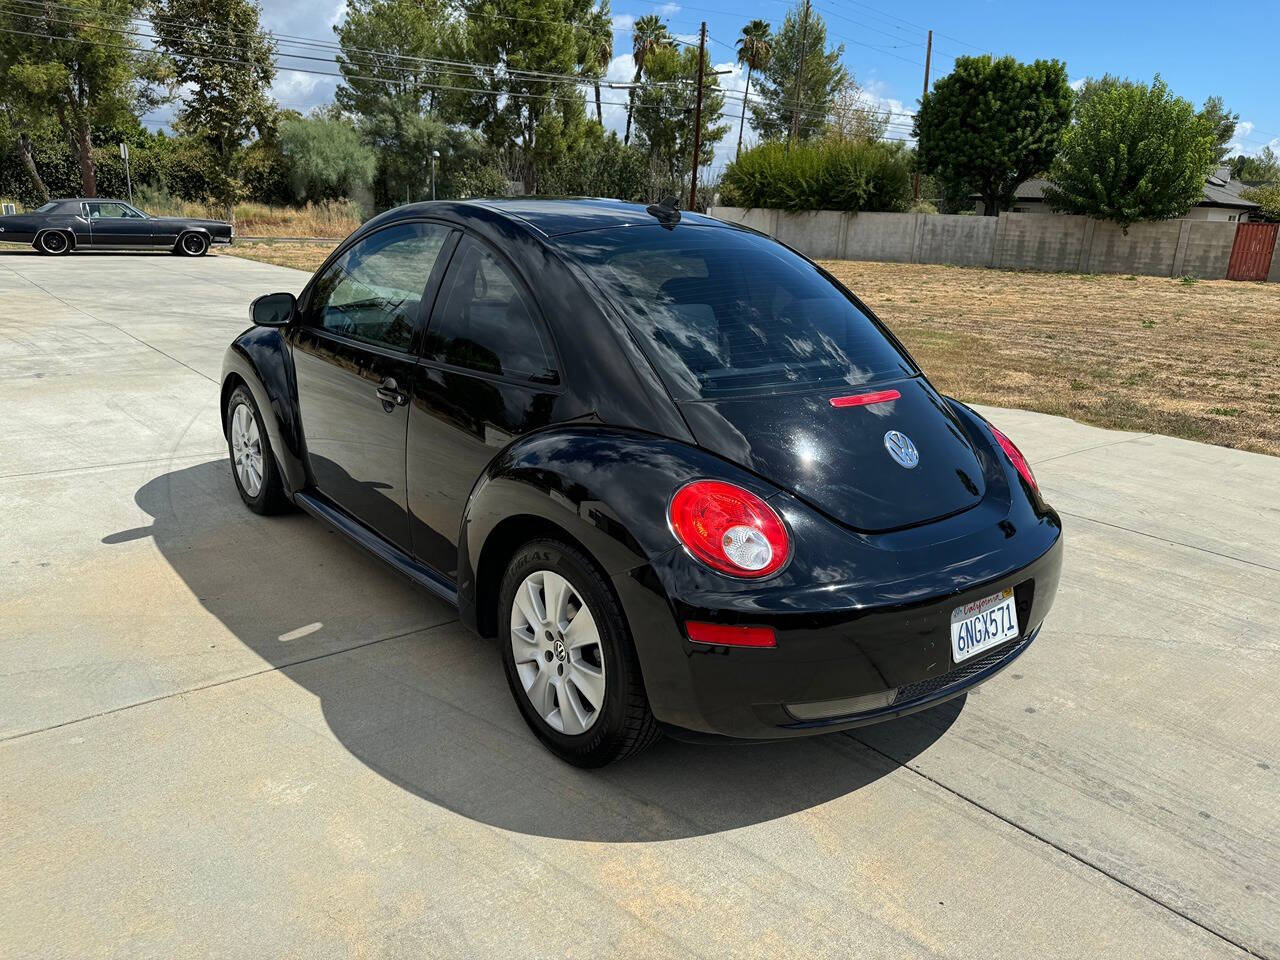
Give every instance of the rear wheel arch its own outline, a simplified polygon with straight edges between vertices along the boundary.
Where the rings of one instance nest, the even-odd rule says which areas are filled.
[[[573,547],[592,561],[607,583],[608,577],[599,561],[587,546],[564,527],[547,518],[530,514],[520,514],[505,518],[493,528],[485,539],[476,567],[474,598],[475,629],[483,637],[495,637],[498,632],[498,602],[503,578],[511,559],[523,545],[533,540],[544,539],[556,540]]]
[[[42,253],[54,253],[71,252],[76,248],[77,244],[74,232],[68,228],[53,227],[43,229],[37,232],[32,242],[32,246]],[[67,244],[65,250],[57,251],[47,251],[42,242],[45,235],[54,233],[59,234],[66,238]]]

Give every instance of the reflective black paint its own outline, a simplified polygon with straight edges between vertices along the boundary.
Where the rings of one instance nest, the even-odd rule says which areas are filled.
[[[554,342],[560,382],[536,383],[476,373],[420,357],[375,350],[299,326],[249,329],[229,348],[223,376],[248,382],[262,410],[289,494],[443,596],[455,589],[462,620],[488,635],[499,631],[496,590],[510,551],[530,536],[555,535],[580,543],[611,578],[631,625],[652,707],[661,722],[708,735],[777,737],[848,726],[926,706],[965,687],[875,713],[802,725],[787,713],[783,704],[858,696],[944,676],[952,669],[948,621],[955,606],[1014,587],[1023,641],[1035,634],[1052,602],[1061,566],[1061,526],[1057,514],[1017,475],[981,418],[959,403],[941,398],[922,376],[895,381],[900,400],[863,407],[833,409],[832,390],[676,404],[585,272],[558,252],[552,234],[570,231],[574,203],[519,202],[422,204],[391,211],[362,228],[347,245],[388,224],[414,218],[444,222],[493,246],[526,285]],[[690,558],[667,528],[666,505],[679,485],[702,476],[725,479],[768,499],[789,527],[794,553],[785,569],[762,582],[725,578]],[[682,633],[685,619],[773,626],[779,642],[774,650],[693,645]],[[581,229],[645,222],[641,208],[592,202],[581,209]],[[920,466],[906,471],[889,460],[881,439],[891,427],[909,433],[921,449]],[[375,389],[390,376],[406,394],[404,406],[382,403]]]

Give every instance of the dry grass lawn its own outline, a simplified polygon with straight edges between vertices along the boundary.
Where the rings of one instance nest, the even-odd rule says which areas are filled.
[[[938,388],[963,400],[1061,415],[1104,427],[1165,434],[1280,456],[1280,284],[1180,280],[1167,278],[1059,274],[852,261],[828,261],[823,265],[854,291],[897,333]],[[333,247],[329,244],[236,244],[231,253],[306,270],[315,269]]]
[[[217,252],[306,271],[311,272],[318,268],[336,245],[331,242],[247,242],[237,240],[230,248],[217,248]]]

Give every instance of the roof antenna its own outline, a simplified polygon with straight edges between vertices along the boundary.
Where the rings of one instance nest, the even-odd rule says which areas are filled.
[[[662,198],[659,203],[646,206],[646,212],[655,217],[664,228],[671,230],[682,219],[678,207],[679,199],[672,194]]]

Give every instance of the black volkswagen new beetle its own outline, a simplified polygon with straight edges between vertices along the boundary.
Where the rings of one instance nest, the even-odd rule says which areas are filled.
[[[298,297],[275,293],[254,301],[254,326],[232,342],[224,363],[222,403],[235,483],[249,508],[267,514],[295,504],[340,530],[457,608],[464,623],[499,641],[507,678],[524,720],[552,751],[571,763],[592,767],[631,755],[667,730],[684,737],[768,739],[843,729],[928,708],[984,682],[1019,656],[1035,638],[1054,598],[1061,565],[1061,525],[1015,445],[973,410],[939,394],[872,311],[815,264],[762,235],[701,216],[608,201],[519,199],[406,205],[370,221],[336,250]]]

